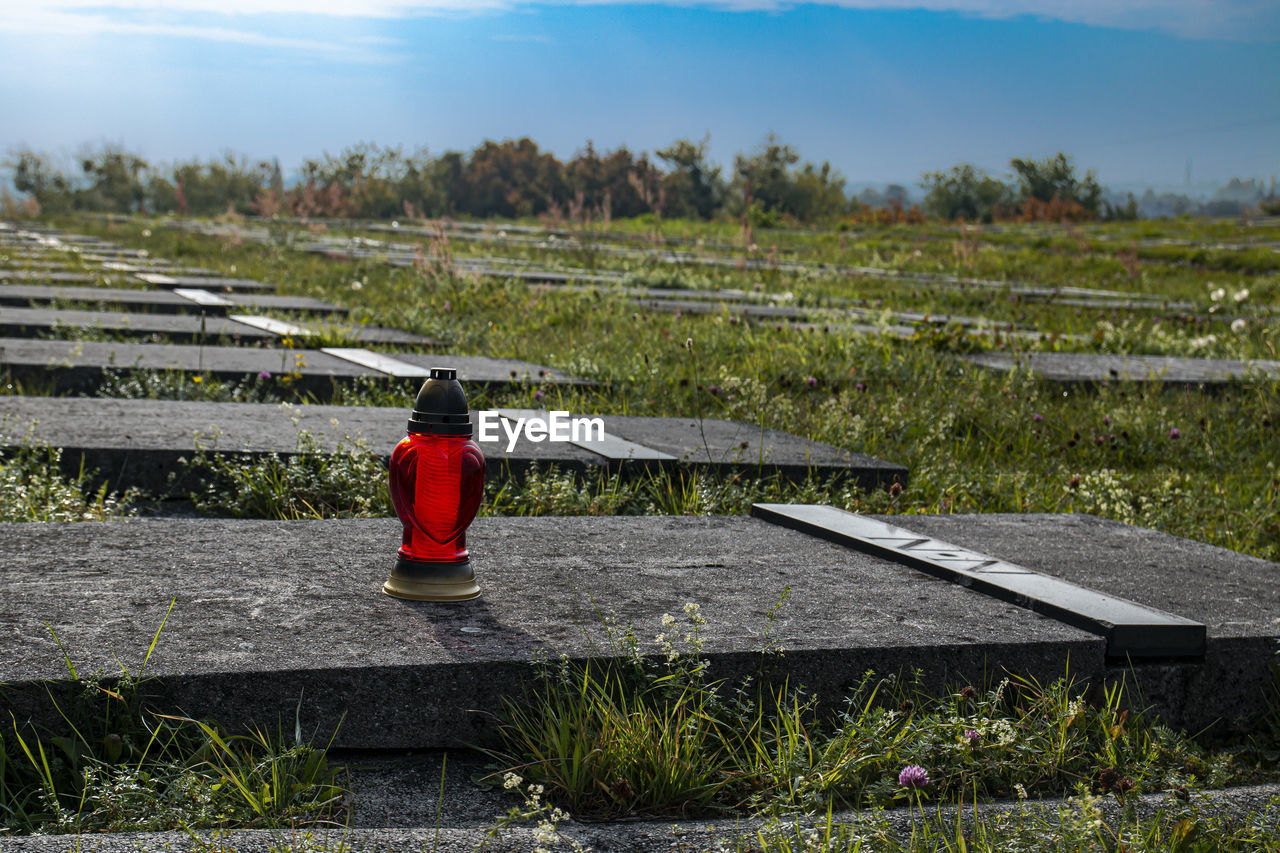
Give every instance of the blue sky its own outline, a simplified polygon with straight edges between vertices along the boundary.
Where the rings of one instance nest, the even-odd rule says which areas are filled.
[[[829,160],[852,182],[917,181],[922,172],[968,161],[1002,174],[1012,156],[1044,157],[1063,149],[1109,184],[1182,184],[1189,159],[1195,182],[1280,173],[1280,1],[1264,0],[855,0],[811,4],[753,0],[669,3],[418,0],[95,0],[6,0],[0,19],[0,151],[24,145],[69,157],[83,144],[122,143],[154,160],[213,156],[229,149],[255,158],[279,156],[288,172],[307,157],[365,141],[431,150],[470,149],[484,139],[528,136],[565,158],[590,139],[602,150],[622,144],[649,152],[681,137],[710,137],[712,158],[730,166],[733,153],[757,146],[771,130],[813,161]]]

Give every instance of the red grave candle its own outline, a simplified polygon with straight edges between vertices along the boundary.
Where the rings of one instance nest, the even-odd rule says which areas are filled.
[[[418,394],[406,436],[392,451],[389,475],[391,500],[403,527],[402,542],[393,571],[383,590],[392,596],[422,600],[451,601],[471,599],[479,594],[469,560],[464,533],[477,512],[483,491],[485,460],[478,445],[474,441],[465,394],[452,368],[433,368]]]

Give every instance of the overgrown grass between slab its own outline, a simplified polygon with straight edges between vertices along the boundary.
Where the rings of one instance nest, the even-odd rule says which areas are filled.
[[[138,667],[132,672],[121,663],[121,676],[108,679],[102,672],[83,676],[63,648],[69,681],[46,687],[47,704],[60,722],[52,724],[17,718],[11,709],[0,727],[0,834],[125,832],[214,827],[276,827],[323,821],[345,809],[339,769],[329,764],[325,748],[315,748],[304,738],[300,719],[295,721],[291,735],[258,727],[242,734],[230,734],[209,721],[159,713],[146,706],[146,669],[165,625],[163,621]]]

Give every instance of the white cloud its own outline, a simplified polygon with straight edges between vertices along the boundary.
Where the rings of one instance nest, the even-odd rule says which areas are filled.
[[[267,47],[348,51],[345,42],[317,43],[261,33],[255,23],[263,15],[285,15],[316,19],[330,18],[380,20],[447,14],[473,14],[554,5],[625,5],[645,2],[737,12],[802,10],[806,4],[856,9],[945,11],[993,19],[1032,16],[1099,27],[1162,32],[1185,38],[1280,41],[1280,5],[1273,0],[812,0],[806,3],[789,0],[364,0],[358,3],[341,0],[33,0],[6,12],[0,19],[0,32],[140,33],[236,42]],[[219,16],[235,26],[211,27],[171,23],[190,15]],[[149,19],[157,13],[165,18],[164,24]]]

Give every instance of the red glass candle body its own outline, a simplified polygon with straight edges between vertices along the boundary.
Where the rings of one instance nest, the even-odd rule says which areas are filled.
[[[465,541],[465,531],[474,518],[482,498],[485,464],[480,448],[469,436],[410,433],[393,450],[390,463],[390,490],[393,506],[403,526],[403,537],[399,555],[413,561],[433,563],[466,561],[468,557]]]

